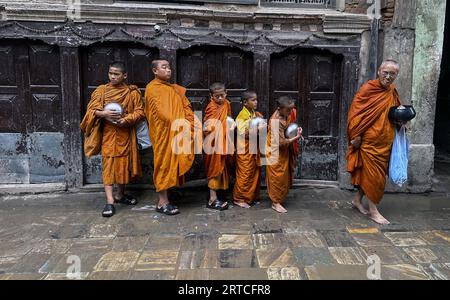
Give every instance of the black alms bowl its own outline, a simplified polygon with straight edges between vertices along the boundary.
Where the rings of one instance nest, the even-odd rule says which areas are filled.
[[[409,121],[410,121],[416,117],[416,112],[412,105],[402,105],[400,106],[391,107],[391,108],[388,115],[390,120],[394,122],[398,122],[405,123]]]

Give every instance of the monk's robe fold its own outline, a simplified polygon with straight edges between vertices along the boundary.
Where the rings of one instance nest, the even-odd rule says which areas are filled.
[[[194,115],[189,100],[185,97],[186,89],[178,85],[165,82],[156,78],[147,85],[145,93],[145,112],[148,122],[150,139],[153,145],[154,167],[153,181],[157,192],[184,184],[184,176],[190,169],[194,160],[194,145],[193,141],[194,123]],[[187,136],[183,134],[183,127],[176,126],[177,122],[179,124],[184,123],[188,128]],[[177,138],[184,137],[186,143],[177,143]],[[172,131],[172,124],[174,127]]]
[[[211,99],[205,110],[204,120],[204,124],[212,129],[212,131],[206,133],[211,139],[210,145],[214,148],[214,152],[210,154],[205,152],[203,156],[206,175],[208,179],[208,188],[215,190],[226,190],[229,186],[229,169],[228,162],[230,158],[227,154],[233,152],[228,148],[230,144],[228,140],[230,138],[227,128],[227,117],[231,115],[231,104],[226,98],[223,104],[216,103],[213,99]],[[217,127],[221,126],[222,130],[215,129]]]
[[[256,117],[263,117],[261,113],[251,110],[251,111],[244,107],[236,118],[238,133],[241,137],[237,140],[243,142],[243,153],[238,152],[236,156],[236,180],[233,191],[233,198],[235,202],[246,203],[251,203],[259,198],[260,190],[261,165],[259,151],[256,153],[251,153],[250,148],[249,133],[250,121]]]
[[[286,119],[282,118],[277,110],[272,116],[269,121],[268,128],[266,157],[270,163],[266,166],[266,180],[268,193],[270,198],[273,203],[283,203],[293,182],[293,175],[296,157],[294,153],[293,145],[289,142],[285,135],[285,131],[288,126],[297,120],[292,119],[292,114]],[[278,133],[279,139],[279,145],[272,144],[272,128],[271,124],[272,120],[279,120],[279,129]],[[278,160],[274,156],[276,147],[278,147]]]
[[[136,86],[123,84],[119,86],[114,86],[109,84],[99,86],[93,93],[90,101],[88,105],[86,114],[80,126],[80,127],[85,134],[92,132],[95,126],[102,126],[102,145],[101,149],[102,161],[102,171],[103,183],[106,185],[119,184],[127,184],[132,179],[141,176],[141,167],[136,137],[136,131],[135,124],[144,117],[144,110],[140,92]],[[103,106],[114,101],[123,107],[124,113],[123,117],[126,122],[126,126],[120,127],[104,119],[102,120],[94,115],[96,110],[103,110]]]
[[[353,185],[361,187],[365,194],[373,203],[378,204],[381,200],[383,196],[386,182],[386,177],[395,131],[394,126],[387,116],[391,107],[400,105],[399,95],[394,85],[392,85],[387,89],[383,87],[378,79],[370,81],[363,85],[354,98],[348,114],[347,129],[349,148],[347,155],[347,171],[351,173]],[[363,139],[360,149],[355,149],[349,142],[359,136]]]

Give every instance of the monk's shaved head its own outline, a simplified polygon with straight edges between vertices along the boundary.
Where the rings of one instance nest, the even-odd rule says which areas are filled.
[[[209,89],[211,94],[213,94],[218,91],[225,91],[225,84],[217,82],[211,85]]]
[[[116,61],[112,62],[109,66],[109,68],[114,68],[118,69],[123,73],[127,73],[126,67],[124,63],[120,61]]]
[[[381,69],[389,65],[395,66],[394,67],[398,70],[400,70],[400,66],[398,62],[392,59],[386,59],[388,60],[384,60],[380,66],[380,70]]]
[[[152,61],[152,69],[157,69],[160,63],[163,62],[169,62],[168,60],[163,58],[158,58],[160,59],[156,59]]]
[[[248,90],[250,91],[246,91],[242,93],[241,100],[243,103],[248,100],[254,98],[258,97],[257,96],[256,92],[254,91]]]
[[[278,98],[277,101],[276,101],[279,108],[286,108],[292,106],[295,102],[295,100],[288,96],[282,96]]]

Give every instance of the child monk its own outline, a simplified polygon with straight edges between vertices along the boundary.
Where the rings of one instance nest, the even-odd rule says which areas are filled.
[[[256,151],[250,151],[250,130],[254,131],[251,134],[257,134],[257,126],[251,128],[250,124],[251,120],[257,117],[263,117],[262,114],[256,111],[258,102],[256,92],[252,91],[247,91],[242,94],[241,102],[243,103],[243,108],[236,119],[238,135],[238,149],[242,146],[242,150],[239,149],[236,156],[236,180],[233,191],[233,203],[243,208],[250,208],[259,199],[260,189],[260,182],[261,166],[259,153],[257,147],[254,147]]]
[[[204,162],[205,170],[208,180],[208,186],[210,190],[209,200],[207,202],[207,208],[220,211],[228,209],[228,202],[218,198],[217,193],[219,190],[225,192],[229,187],[229,166],[227,166],[227,157],[230,152],[228,140],[233,136],[231,130],[234,130],[234,126],[227,125],[227,118],[231,116],[231,104],[226,98],[227,95],[224,83],[215,83],[210,86],[210,101],[205,110],[204,123],[205,145]],[[235,153],[233,148],[231,154]]]
[[[295,137],[289,139],[285,135],[285,131],[290,124],[297,121],[291,117],[295,104],[294,100],[287,96],[282,96],[277,101],[277,109],[269,120],[267,143],[269,151],[266,155],[269,155],[268,163],[266,167],[266,177],[268,193],[272,203],[272,209],[280,213],[287,213],[287,211],[282,205],[288,193],[293,181],[293,174],[296,156],[295,157],[293,144],[297,142],[302,136],[302,129],[299,128]],[[277,122],[279,124],[279,128],[278,132],[272,132]],[[279,139],[278,143],[273,139],[272,135],[278,134]]]
[[[150,139],[153,146],[153,152],[154,168],[153,179],[156,190],[159,195],[159,199],[156,209],[157,212],[171,216],[179,213],[179,209],[169,202],[168,193],[169,188],[181,186],[185,181],[184,176],[190,169],[194,160],[193,137],[190,133],[194,131],[194,115],[189,100],[185,97],[186,89],[178,85],[170,83],[171,73],[170,63],[165,59],[160,59],[152,61],[152,68],[155,78],[147,86],[145,92],[145,114],[148,119]],[[171,129],[173,124],[180,121],[187,123],[189,131],[188,136],[188,151],[184,151],[176,148],[176,141],[179,132]]]
[[[141,167],[137,145],[135,124],[144,117],[144,110],[140,92],[136,86],[126,84],[127,72],[125,66],[122,62],[113,62],[109,67],[109,83],[98,87],[92,94],[91,99],[88,105],[86,114],[80,126],[85,135],[88,136],[96,132],[95,127],[102,126],[100,130],[101,134],[102,176],[107,202],[102,213],[103,217],[112,217],[115,213],[114,201],[129,205],[137,205],[137,200],[133,197],[124,193],[125,185],[129,183],[131,179],[135,178],[141,175]],[[118,104],[123,108],[123,113],[111,110],[104,110],[105,105],[114,102]],[[89,157],[98,154],[98,152],[84,152]],[[118,188],[115,197],[113,195],[113,186],[115,183]]]

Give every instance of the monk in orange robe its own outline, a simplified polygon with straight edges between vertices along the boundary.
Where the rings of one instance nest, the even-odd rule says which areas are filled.
[[[252,128],[250,124],[251,120],[257,117],[262,118],[262,114],[256,111],[258,102],[256,92],[252,91],[247,91],[243,93],[241,101],[242,101],[244,107],[236,118],[238,133],[238,152],[236,156],[236,180],[233,191],[233,203],[243,208],[249,208],[259,200],[260,190],[261,166],[260,154],[258,147],[254,147],[255,149],[250,149],[250,134],[252,138],[256,136],[258,128],[261,124]],[[242,146],[242,150],[239,149],[240,145]],[[255,138],[255,145],[257,141]]]
[[[141,175],[141,167],[137,145],[135,124],[144,117],[144,112],[141,94],[136,86],[124,84],[127,77],[125,66],[122,62],[115,62],[110,65],[108,74],[110,82],[108,84],[99,86],[93,93],[90,101],[88,105],[86,114],[80,126],[85,135],[96,134],[101,134],[98,138],[101,143],[102,167],[102,175],[107,201],[102,214],[105,217],[110,217],[115,214],[114,202],[124,203],[130,205],[137,205],[137,200],[133,197],[124,193],[125,185],[135,178]],[[111,110],[104,110],[105,105],[114,102],[118,104],[123,108],[123,113]],[[89,157],[93,155],[100,154],[96,151],[89,151],[84,153]],[[118,185],[118,190],[115,198],[113,195],[113,184]]]
[[[398,75],[399,67],[397,62],[390,60],[383,62],[378,72],[379,79],[369,81],[361,87],[354,98],[348,114],[348,122],[347,131],[349,143],[349,149],[347,155],[347,169],[352,178],[352,184],[358,188],[358,192],[351,205],[362,213],[368,216],[377,223],[384,225],[390,224],[379,212],[377,208],[384,194],[387,172],[395,131],[394,124],[388,119],[388,114],[391,107],[400,105],[399,95],[393,83]],[[362,201],[365,194],[369,201],[369,212],[364,208]]]
[[[231,104],[226,98],[226,92],[225,85],[221,83],[213,83],[210,88],[210,94],[211,98],[205,110],[204,121],[204,132],[205,136],[204,159],[205,170],[208,180],[208,186],[210,190],[210,195],[206,206],[211,209],[218,210],[224,210],[228,209],[228,202],[224,199],[219,199],[217,193],[219,190],[225,192],[229,187],[229,178],[230,174],[229,167],[230,157],[234,152],[234,146],[231,150],[230,140],[233,136],[232,131],[235,127],[234,123],[232,124],[228,123],[227,118],[231,116]]]
[[[153,146],[153,152],[154,168],[153,179],[156,190],[159,194],[159,200],[155,211],[168,215],[174,215],[179,213],[179,209],[170,203],[168,197],[168,188],[177,187],[183,185],[185,181],[184,176],[190,169],[194,160],[193,138],[194,126],[194,115],[189,100],[185,97],[186,89],[176,84],[171,84],[169,81],[171,77],[171,70],[169,62],[163,58],[152,62],[152,68],[155,78],[147,86],[145,92],[145,114],[148,120],[150,139]]]
[[[296,121],[293,117],[292,112],[295,106],[294,100],[287,96],[282,96],[277,101],[278,107],[270,119],[268,129],[266,155],[267,159],[266,174],[266,178],[268,193],[272,203],[272,208],[279,213],[286,213],[287,211],[282,205],[286,197],[293,182],[293,173],[296,159],[293,144],[302,138],[302,129],[299,128],[296,136],[292,138],[285,137],[285,132],[288,126]],[[273,132],[274,128],[277,123],[279,124],[278,132]],[[278,135],[278,143],[274,140],[272,135]]]

